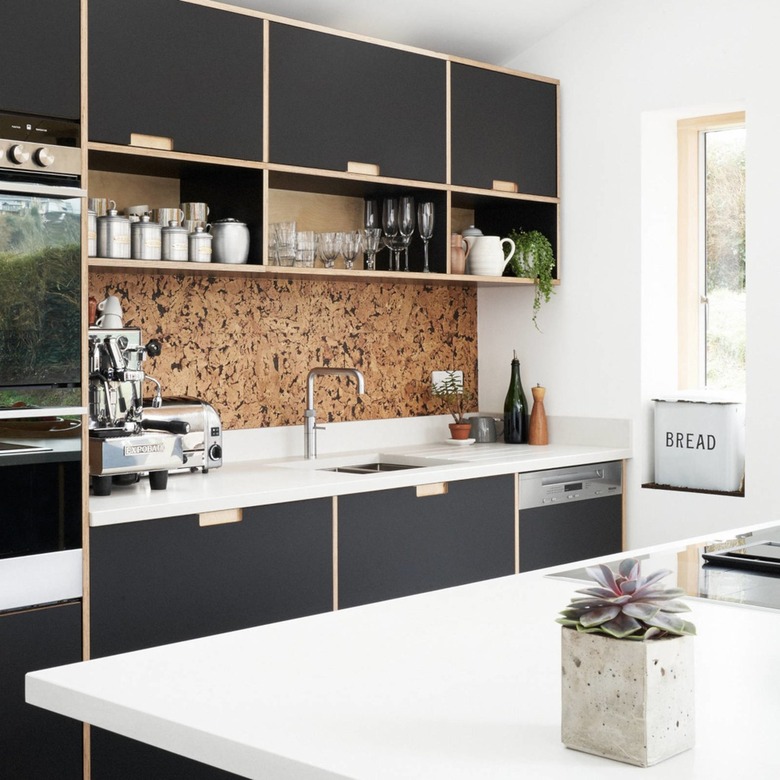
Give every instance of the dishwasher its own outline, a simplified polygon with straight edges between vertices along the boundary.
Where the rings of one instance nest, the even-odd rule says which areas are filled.
[[[613,461],[574,467],[546,470],[519,474],[519,570],[522,572],[621,552],[623,546],[622,461]]]

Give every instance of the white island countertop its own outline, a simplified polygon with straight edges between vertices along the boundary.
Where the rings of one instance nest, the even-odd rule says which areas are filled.
[[[779,611],[691,599],[696,627],[696,747],[644,770],[564,748],[560,741],[560,630],[554,619],[581,583],[534,572],[31,673],[27,677],[28,702],[251,778],[293,779],[334,778],[456,780],[578,777],[587,780],[641,773],[643,777],[693,780],[748,775],[761,779],[779,776],[780,756],[776,746],[780,718]],[[676,559],[680,543],[653,548],[645,573]]]
[[[189,514],[193,514],[435,483],[627,459],[632,455],[628,426],[622,421],[595,421],[582,434],[571,436],[568,429],[573,426],[558,425],[562,433],[545,446],[511,445],[500,443],[453,446],[440,441],[419,443],[411,435],[409,444],[400,444],[388,430],[411,431],[416,421],[388,421],[341,424],[343,430],[369,431],[368,435],[337,438],[338,424],[329,426],[330,442],[343,441],[349,448],[324,454],[313,460],[283,454],[291,448],[279,447],[282,457],[269,457],[275,448],[262,443],[263,430],[253,440],[251,432],[240,438],[260,443],[250,445],[240,442],[243,456],[207,473],[171,473],[166,490],[151,490],[147,478],[133,486],[114,486],[111,496],[89,497],[89,522],[92,527]],[[419,468],[365,475],[338,473],[325,469],[336,465],[364,463],[378,456],[390,461],[415,463]],[[365,442],[373,442],[381,445],[367,450]],[[294,437],[294,453],[300,449],[300,442]],[[238,446],[226,446],[227,451],[235,451]],[[429,421],[422,420],[421,425],[432,425]]]

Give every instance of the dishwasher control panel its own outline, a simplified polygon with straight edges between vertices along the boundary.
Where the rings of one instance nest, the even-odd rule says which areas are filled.
[[[622,462],[614,461],[569,468],[555,469],[520,474],[520,490],[519,503],[520,509],[561,504],[622,494]]]

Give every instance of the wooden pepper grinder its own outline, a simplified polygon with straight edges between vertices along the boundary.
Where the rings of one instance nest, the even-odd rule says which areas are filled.
[[[533,406],[530,418],[529,429],[529,437],[528,441],[529,445],[546,445],[549,443],[546,413],[544,406],[544,397],[546,390],[543,386],[538,385],[532,388]]]

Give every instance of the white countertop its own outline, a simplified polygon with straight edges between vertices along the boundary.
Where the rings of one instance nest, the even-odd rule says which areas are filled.
[[[577,777],[594,780],[640,772],[645,777],[694,780],[750,774],[754,778],[776,777],[780,767],[776,733],[780,718],[780,675],[777,670],[780,641],[780,612],[691,600],[696,627],[696,748],[645,770],[564,748],[560,741],[560,627],[553,620],[580,584],[534,572],[32,673],[27,676],[27,701],[251,778],[336,778],[455,780]],[[680,544],[652,548],[664,555]]]
[[[392,442],[392,446],[365,449],[364,445],[340,452],[331,452],[314,460],[291,456],[275,458],[249,458],[230,462],[207,473],[171,473],[166,490],[152,491],[147,480],[132,486],[114,486],[111,496],[90,496],[89,509],[90,526],[99,526],[180,515],[262,505],[458,480],[631,458],[630,437],[603,443],[593,434],[590,443],[568,443],[562,434],[556,442],[545,446],[511,445],[500,443],[453,446],[441,441],[400,445],[392,438],[379,436],[375,440]],[[402,463],[404,458],[425,467],[368,475],[354,475],[323,470],[334,465],[363,462],[380,454]],[[254,448],[254,452],[269,452],[261,445]],[[329,426],[332,439],[338,425]],[[384,430],[395,421],[385,421]]]

